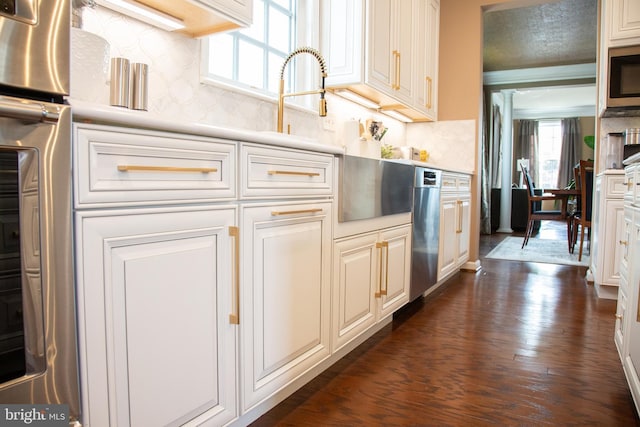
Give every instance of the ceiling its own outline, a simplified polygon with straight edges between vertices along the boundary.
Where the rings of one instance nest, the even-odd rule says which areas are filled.
[[[546,67],[571,66],[577,64],[595,64],[597,55],[597,26],[598,0],[573,0],[541,1],[537,5],[513,8],[519,2],[507,2],[512,8],[500,7],[488,10],[484,13],[484,44],[483,55],[484,71],[496,75],[509,75],[518,70]],[[578,106],[583,107],[586,101],[595,110],[596,93],[594,84],[583,84],[569,88],[561,82],[555,82],[562,87],[554,89],[549,83],[530,81],[522,86],[540,86],[540,93],[531,87],[518,92],[518,96],[514,97],[514,109],[533,108],[541,110],[547,105],[550,110],[566,109],[570,111]]]

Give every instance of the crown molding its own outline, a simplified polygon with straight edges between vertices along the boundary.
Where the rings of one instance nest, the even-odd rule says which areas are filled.
[[[483,72],[483,83],[488,86],[518,84],[541,82],[596,78],[597,72],[596,62],[595,63],[580,64],[546,67],[542,67],[496,71]]]
[[[594,117],[596,114],[595,105],[586,105],[584,106],[580,106],[556,108],[545,108],[537,109],[533,108],[525,109],[514,109],[512,113],[512,119],[529,119],[533,120],[538,119],[556,119],[574,117]]]

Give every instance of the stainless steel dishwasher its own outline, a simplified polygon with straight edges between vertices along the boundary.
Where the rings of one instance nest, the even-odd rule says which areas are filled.
[[[439,238],[440,216],[440,205],[441,171],[415,166],[412,249],[410,296],[411,302],[426,292],[431,287],[436,284],[437,280]]]

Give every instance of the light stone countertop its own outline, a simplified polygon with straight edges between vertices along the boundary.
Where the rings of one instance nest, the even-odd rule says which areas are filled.
[[[86,102],[72,99],[67,100],[71,107],[74,122],[82,122],[123,126],[146,129],[196,135],[238,141],[259,143],[282,147],[300,149],[331,154],[344,154],[344,148],[323,144],[314,139],[272,132],[265,132],[228,128],[208,124],[173,121],[152,114],[146,111],[140,111]]]

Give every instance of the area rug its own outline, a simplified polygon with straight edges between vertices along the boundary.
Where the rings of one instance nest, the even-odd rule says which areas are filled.
[[[566,240],[555,240],[535,238],[531,238],[526,246],[522,248],[523,237],[516,237],[508,236],[485,257],[487,258],[531,262],[559,264],[582,266],[589,266],[589,255],[583,251],[582,261],[578,262],[578,250],[577,246],[574,254],[569,254]]]

